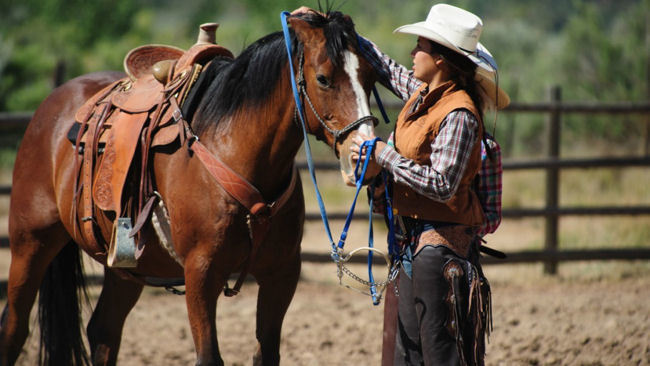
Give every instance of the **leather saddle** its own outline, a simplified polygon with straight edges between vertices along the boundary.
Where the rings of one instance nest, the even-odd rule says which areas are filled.
[[[150,148],[170,144],[179,138],[183,141],[183,127],[177,126],[182,114],[180,108],[204,66],[216,56],[234,57],[229,50],[214,43],[214,34],[217,24],[202,25],[198,42],[186,51],[171,46],[155,45],[141,46],[129,52],[125,58],[124,64],[128,77],[114,82],[87,100],[77,112],[75,118],[76,122],[68,133],[68,137],[74,144],[78,156],[77,167],[80,176],[75,184],[75,192],[80,192],[83,212],[80,219],[85,239],[101,251],[94,234],[94,208],[114,212],[116,217],[130,217],[137,220],[134,231],[145,223],[155,196],[149,166]],[[125,189],[130,174],[129,186],[136,189]]]

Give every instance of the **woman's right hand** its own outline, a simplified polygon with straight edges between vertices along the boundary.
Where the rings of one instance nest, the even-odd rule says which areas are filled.
[[[291,12],[291,15],[303,14],[305,13],[312,12],[316,12],[316,11],[310,8],[305,6],[302,6],[297,9]]]

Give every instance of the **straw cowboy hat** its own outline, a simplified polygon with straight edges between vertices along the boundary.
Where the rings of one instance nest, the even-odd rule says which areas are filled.
[[[418,35],[438,43],[454,51],[467,57],[477,65],[475,78],[481,88],[499,109],[504,108],[510,103],[510,99],[506,92],[498,86],[498,76],[496,62],[488,50],[478,41],[482,30],[483,24],[479,17],[468,11],[446,4],[435,4],[431,9],[425,21],[406,25],[397,28],[394,32]]]

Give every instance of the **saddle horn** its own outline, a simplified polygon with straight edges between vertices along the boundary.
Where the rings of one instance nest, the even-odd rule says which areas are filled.
[[[219,26],[219,23],[205,23],[200,25],[199,33],[196,44],[198,45],[203,44],[216,44],[216,31]]]

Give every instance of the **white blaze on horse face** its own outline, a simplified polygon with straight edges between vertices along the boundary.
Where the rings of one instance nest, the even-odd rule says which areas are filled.
[[[357,105],[357,119],[367,116],[371,114],[367,96],[358,78],[359,59],[356,55],[348,50],[343,52],[344,64],[344,68],[350,79],[350,82],[354,91]],[[374,127],[371,122],[365,122],[359,126],[358,130],[369,136],[370,132],[374,131]]]

